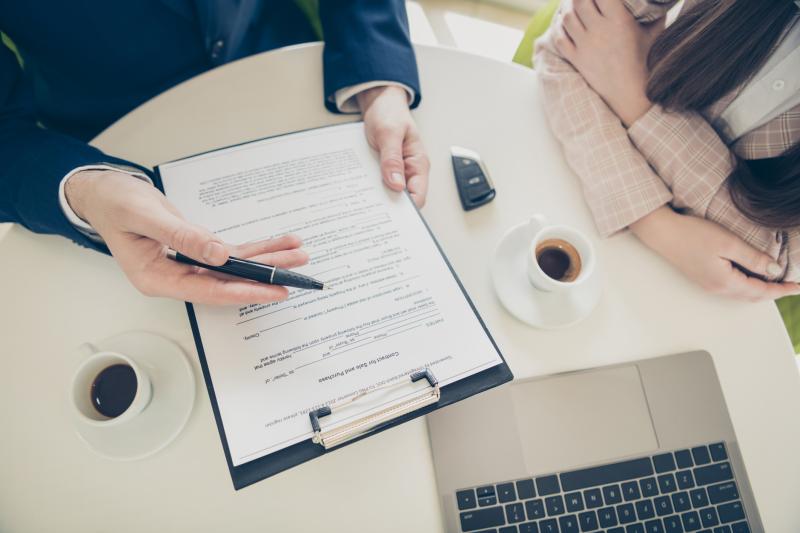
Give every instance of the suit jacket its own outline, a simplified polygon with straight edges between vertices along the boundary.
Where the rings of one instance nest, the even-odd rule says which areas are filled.
[[[58,187],[62,177],[75,167],[105,162],[133,165],[88,145],[87,141],[132,109],[161,92],[204,71],[245,56],[284,46],[318,39],[307,17],[290,0],[143,0],[127,1],[85,0],[80,2],[44,1],[0,2],[0,30],[11,38],[22,57],[23,69],[10,49],[0,44],[0,221],[17,222],[36,232],[61,234],[85,246],[97,247],[66,220],[58,201]],[[403,0],[321,0],[320,17],[325,37],[324,66],[324,99],[330,111],[337,111],[331,97],[341,88],[376,80],[397,81],[415,90],[417,105],[420,93],[414,54],[410,42]]]

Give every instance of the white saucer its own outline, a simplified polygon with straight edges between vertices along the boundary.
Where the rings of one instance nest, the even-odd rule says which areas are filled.
[[[556,292],[547,292],[535,288],[528,279],[526,261],[532,238],[528,223],[526,222],[512,228],[504,235],[495,252],[491,272],[496,293],[503,306],[515,317],[526,324],[543,329],[556,329],[576,324],[590,314],[597,304],[602,293],[602,273],[597,271],[580,286],[568,291]]]
[[[148,375],[152,384],[152,399],[142,412],[130,420],[119,425],[106,427],[90,425],[80,418],[75,410],[71,410],[77,435],[94,451],[105,458],[120,460],[137,460],[150,456],[167,446],[183,429],[192,410],[195,396],[195,382],[192,368],[180,347],[166,338],[150,333],[137,331],[123,333],[94,344],[98,350],[115,352],[126,355],[137,363]],[[76,358],[75,368],[88,354]]]

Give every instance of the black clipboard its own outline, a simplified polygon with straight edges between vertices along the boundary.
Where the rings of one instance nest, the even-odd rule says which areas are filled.
[[[213,383],[208,366],[200,333],[192,304],[187,302],[186,307],[203,374],[234,488],[238,490],[305,462],[397,425],[500,385],[513,379],[513,375],[496,343],[441,247],[418,208],[417,213],[488,338],[501,360],[500,364],[439,388],[432,377],[425,373],[418,373],[411,380],[427,377],[431,386],[436,388],[439,401],[395,418],[330,449],[309,440],[301,442],[238,466],[233,464],[218,405]],[[184,157],[189,158],[284,135],[279,135],[254,140]],[[154,170],[154,183],[159,190],[164,191],[159,169],[157,165]],[[311,429],[315,429],[312,424],[315,417],[327,414],[319,411],[312,411],[309,422]]]

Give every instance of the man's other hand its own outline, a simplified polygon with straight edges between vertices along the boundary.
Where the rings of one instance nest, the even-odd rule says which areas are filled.
[[[369,89],[358,94],[357,98],[365,124],[367,139],[370,145],[379,152],[383,182],[391,189],[397,191],[407,190],[418,207],[422,207],[426,200],[430,165],[428,157],[409,109],[407,93],[404,89],[394,86],[388,86]]]

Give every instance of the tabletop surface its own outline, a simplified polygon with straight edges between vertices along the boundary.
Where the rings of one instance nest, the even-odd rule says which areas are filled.
[[[75,246],[63,238],[36,235],[16,226],[0,238],[0,329],[0,531],[122,531],[440,531],[443,526],[425,420],[417,419],[239,491],[233,490],[182,302],[139,296],[110,258]],[[787,336],[773,303],[739,303],[705,295],[627,233],[600,241],[577,183],[547,127],[533,71],[440,47],[417,47],[424,100],[415,115],[432,162],[429,201],[423,212],[518,379],[695,349],[712,353],[765,527],[770,533],[800,529],[800,453],[796,453],[800,439],[800,381]],[[248,140],[357,119],[326,113],[322,100],[321,45],[305,45],[254,56],[201,75],[145,103],[101,134],[93,143],[110,153],[149,165]],[[171,445],[152,457],[136,462],[114,462],[95,455],[79,440],[67,414],[67,390],[75,365],[74,348],[128,330],[155,331],[180,343],[194,366],[197,385],[195,408],[184,431]],[[493,251],[505,231],[535,213],[580,229],[594,239],[605,279],[605,293],[596,311],[579,325],[558,332],[530,329],[506,313],[493,293],[488,271]],[[499,195],[491,204],[466,214],[460,208],[448,154],[452,144],[477,150],[486,161]]]

